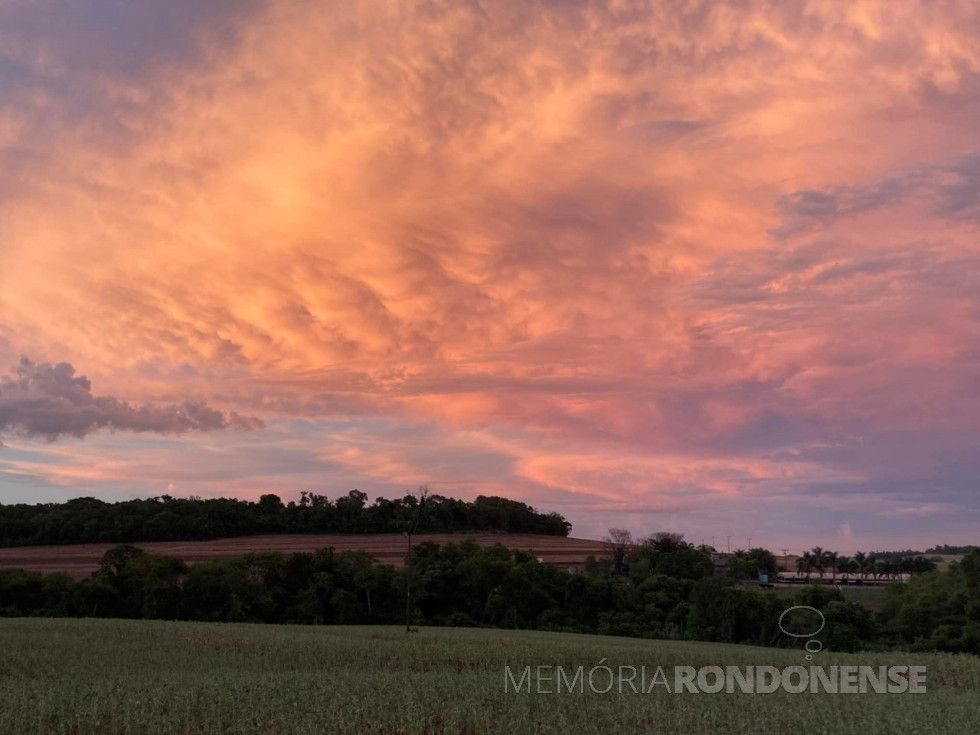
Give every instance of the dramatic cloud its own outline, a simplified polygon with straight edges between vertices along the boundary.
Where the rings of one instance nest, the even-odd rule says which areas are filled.
[[[980,509],[970,476],[980,427],[979,239],[980,14],[971,0],[900,3],[822,1],[729,3],[582,1],[193,3],[150,0],[133,7],[91,2],[10,2],[0,14],[0,365],[26,354],[48,361],[66,359],[137,405],[116,411],[129,427],[173,421],[187,429],[233,422],[232,408],[268,419],[258,453],[256,434],[194,434],[174,445],[144,434],[119,445],[94,436],[68,454],[6,437],[5,475],[38,490],[82,484],[135,494],[176,482],[183,493],[397,491],[426,480],[448,493],[502,492],[567,513],[580,533],[601,536],[607,527],[629,525],[638,533],[668,525],[696,536],[741,534],[793,546],[850,530],[846,544],[912,544],[904,524],[923,519],[922,540],[944,528],[949,541]],[[68,377],[53,400],[80,423],[3,418],[40,437],[118,424]],[[234,439],[253,452],[248,461],[222,443]],[[214,409],[186,407],[185,396],[199,397]],[[141,404],[183,406],[146,415]]]
[[[942,215],[975,223],[980,222],[980,152],[974,152],[940,164],[910,167],[890,174],[868,187],[844,186],[829,187],[823,190],[802,190],[783,197],[777,203],[777,207],[785,222],[773,233],[780,238],[806,231],[820,229],[837,220],[862,214],[873,210],[912,202],[927,204],[934,215]]]
[[[111,396],[93,396],[90,382],[85,376],[75,377],[75,369],[69,363],[49,364],[36,364],[26,358],[22,358],[13,375],[0,376],[0,430],[10,430],[29,437],[39,436],[49,440],[68,435],[80,438],[97,429],[106,428],[137,432],[180,433],[190,431],[209,431],[230,428],[249,430],[261,428],[264,424],[257,418],[241,416],[233,412],[227,416],[201,402],[187,401],[169,406],[135,405]]]

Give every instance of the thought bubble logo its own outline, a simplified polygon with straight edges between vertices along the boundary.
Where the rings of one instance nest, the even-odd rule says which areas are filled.
[[[778,620],[778,626],[783,633],[790,637],[797,638],[809,638],[803,646],[807,652],[805,660],[809,661],[813,658],[811,654],[819,652],[822,648],[822,643],[814,637],[826,626],[826,620],[822,612],[812,606],[799,605],[790,607],[783,611]]]

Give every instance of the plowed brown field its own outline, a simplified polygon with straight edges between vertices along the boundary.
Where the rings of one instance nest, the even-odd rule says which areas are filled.
[[[399,534],[350,534],[346,535],[271,535],[229,538],[206,541],[162,542],[145,542],[132,544],[153,553],[179,557],[189,563],[215,559],[235,557],[257,552],[277,552],[281,553],[308,552],[321,548],[333,547],[338,551],[361,550],[369,552],[382,563],[398,566],[403,564],[406,551],[406,538]],[[572,567],[581,570],[588,555],[601,556],[608,553],[601,541],[538,535],[508,534],[421,534],[413,536],[413,545],[427,540],[438,544],[457,543],[469,538],[482,547],[499,543],[511,548],[531,551],[544,562],[563,568]],[[100,544],[0,548],[0,567],[17,567],[44,573],[65,572],[75,578],[82,578],[96,570],[103,554],[117,544]]]

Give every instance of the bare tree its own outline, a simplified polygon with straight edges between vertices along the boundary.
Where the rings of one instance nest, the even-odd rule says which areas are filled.
[[[629,547],[634,544],[631,532],[627,529],[615,528],[610,528],[607,536],[603,539],[606,543],[610,543],[619,546]]]
[[[632,551],[635,545],[631,532],[629,530],[620,528],[610,528],[607,536],[603,538],[603,542],[609,549],[612,555],[615,567],[615,573],[619,573],[623,565]]]

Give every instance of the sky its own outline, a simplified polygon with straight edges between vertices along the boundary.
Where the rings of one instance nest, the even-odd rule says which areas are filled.
[[[446,496],[505,495],[566,516],[575,536],[600,538],[613,526],[644,535],[667,529],[724,548],[876,550],[974,543],[980,522],[980,9],[973,0],[905,2],[635,2],[624,0],[276,2],[256,0],[0,0],[0,502],[52,502],[85,495],[114,500],[158,495],[298,499],[300,492],[397,497],[423,484]]]

